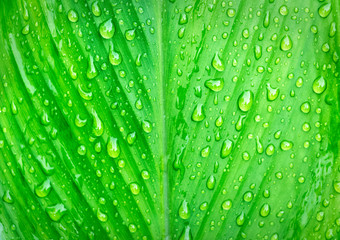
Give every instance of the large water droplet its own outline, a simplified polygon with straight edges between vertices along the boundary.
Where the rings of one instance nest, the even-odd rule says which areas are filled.
[[[207,180],[206,185],[208,189],[213,190],[215,186],[216,182],[216,180],[214,176],[212,175],[210,176],[209,176]]]
[[[260,214],[262,217],[266,217],[268,216],[270,212],[270,208],[269,204],[265,203],[265,205],[264,203],[260,210]]]
[[[68,17],[69,21],[74,23],[77,22],[79,17],[78,18],[78,14],[74,9],[73,11],[72,9],[68,11]]]
[[[185,200],[183,200],[179,208],[178,213],[180,217],[181,218],[185,220],[189,218],[191,213],[190,212],[189,205],[187,201]]]
[[[46,207],[46,211],[49,216],[52,220],[56,222],[60,220],[63,216],[67,210],[63,204],[57,204],[53,206]]]
[[[223,62],[220,58],[218,52],[216,52],[212,60],[212,63],[211,63],[214,68],[218,71],[221,72],[225,70],[225,67]]]
[[[3,201],[7,203],[12,204],[14,201],[13,197],[9,190],[6,190],[2,198]]]
[[[232,204],[231,200],[227,200],[222,203],[222,208],[223,210],[227,210],[231,209],[232,205]]]
[[[107,145],[107,151],[109,156],[113,158],[118,158],[120,154],[120,147],[118,143],[118,139],[113,137],[109,137]]]
[[[267,98],[269,101],[273,101],[278,97],[279,93],[279,88],[272,88],[270,84],[268,82],[267,84]]]
[[[97,211],[97,217],[99,221],[103,222],[107,222],[108,218],[106,214],[104,213],[98,208]]]
[[[47,196],[50,192],[52,188],[51,183],[49,179],[46,180],[39,185],[35,187],[35,193],[38,197],[42,198]]]
[[[281,40],[281,42],[280,47],[282,51],[286,51],[290,50],[293,46],[293,43],[289,35],[285,35]]]
[[[323,76],[320,76],[316,78],[313,83],[313,91],[317,94],[321,94],[326,90],[327,86],[326,80],[325,80]]]
[[[238,105],[240,110],[244,112],[245,112],[249,111],[253,103],[253,100],[254,96],[251,90],[246,90],[242,92],[238,99]]]
[[[205,115],[203,107],[203,104],[197,104],[197,105],[194,110],[192,114],[192,120],[198,122],[203,121],[205,119]]]
[[[100,24],[99,29],[100,34],[103,38],[108,39],[112,38],[115,32],[115,28],[112,17],[109,19],[105,21]]]
[[[230,139],[226,139],[222,144],[221,152],[220,156],[221,154],[221,158],[225,158],[230,155],[231,152],[233,147],[233,143]]]
[[[289,150],[293,147],[293,143],[289,141],[285,140],[283,142],[282,140],[280,147],[281,145],[281,149],[285,151]]]
[[[327,3],[323,5],[319,8],[318,12],[320,16],[320,17],[325,18],[329,15],[332,9],[332,7],[331,3]]]
[[[88,62],[87,73],[87,77],[90,79],[92,79],[98,75],[98,72],[94,64],[94,60],[92,56],[93,55],[89,55]]]
[[[236,222],[238,226],[242,226],[244,224],[245,220],[245,215],[243,211],[242,211],[240,215],[237,216],[236,221]]]
[[[93,121],[92,132],[94,135],[98,137],[102,135],[104,130],[104,127],[102,122],[96,111],[93,108],[92,113]]]
[[[206,81],[205,82],[205,86],[211,90],[215,92],[218,92],[222,90],[224,86],[224,82],[223,78],[218,78],[214,79],[210,79]]]
[[[114,47],[112,43],[110,45],[109,56],[109,60],[111,64],[115,66],[119,65],[122,61],[122,57],[120,53],[114,50]]]

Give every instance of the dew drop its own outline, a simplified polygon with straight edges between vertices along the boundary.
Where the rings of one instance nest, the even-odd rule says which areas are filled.
[[[327,3],[323,5],[319,8],[318,12],[320,16],[320,17],[325,18],[329,15],[332,9],[332,7],[331,3]]]
[[[230,210],[232,206],[232,204],[231,200],[227,200],[223,202],[222,205],[222,209],[225,210]]]
[[[220,58],[218,52],[216,52],[212,60],[212,63],[211,63],[214,68],[218,71],[221,72],[225,70],[225,68],[224,64]]]
[[[205,86],[211,90],[215,92],[218,92],[222,90],[224,86],[224,82],[223,78],[218,78],[214,79],[210,79],[206,81],[205,82]]]
[[[46,211],[49,216],[53,221],[58,222],[64,215],[67,210],[64,205],[60,203],[52,206],[46,207]]]
[[[89,55],[88,62],[87,73],[87,77],[88,79],[92,79],[98,75],[98,72],[94,64],[94,60],[92,56],[93,55]]]
[[[39,185],[35,187],[35,193],[38,197],[42,198],[47,196],[50,192],[52,188],[51,183],[49,179],[46,180]]]
[[[197,104],[197,105],[194,110],[192,114],[192,120],[196,122],[199,122],[204,120],[205,119],[205,115],[203,107],[203,104]]]
[[[112,17],[109,19],[101,23],[99,27],[99,31],[101,36],[105,39],[111,39],[113,36],[115,32],[115,28]]]
[[[266,204],[263,204],[260,210],[260,214],[262,217],[266,217],[268,216],[270,212],[270,208],[269,204],[265,203]]]
[[[216,182],[216,180],[214,176],[212,175],[210,176],[209,176],[206,183],[206,187],[210,190],[213,190],[215,186]]]
[[[68,11],[68,17],[69,21],[74,23],[77,22],[79,17],[78,18],[78,14],[74,9],[73,11],[72,9]]]
[[[282,51],[286,51],[290,50],[293,46],[293,43],[289,35],[285,35],[281,40],[281,42],[280,47]]]
[[[189,218],[191,213],[190,212],[189,205],[187,201],[185,200],[183,200],[180,206],[178,211],[179,217],[185,220]]]
[[[316,78],[313,83],[313,87],[312,87],[314,92],[317,94],[321,94],[326,90],[327,86],[326,80],[325,80],[323,76],[320,76]]]
[[[120,154],[120,147],[118,143],[118,139],[113,137],[109,137],[107,144],[107,151],[109,156],[113,158],[118,158]]]
[[[230,154],[232,151],[233,146],[233,142],[230,139],[226,139],[222,144],[221,152],[220,156],[221,154],[221,158],[225,158],[230,155]]]
[[[249,90],[246,90],[242,92],[238,99],[238,105],[240,110],[244,112],[245,112],[249,111],[253,103],[253,99],[254,97],[253,92]]]

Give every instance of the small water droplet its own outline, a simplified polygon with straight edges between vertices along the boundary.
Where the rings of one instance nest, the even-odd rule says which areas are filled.
[[[245,215],[243,211],[242,210],[241,214],[238,215],[236,219],[236,223],[238,226],[242,226],[244,224],[245,220]]]
[[[268,101],[275,101],[273,100],[277,99],[278,96],[280,91],[279,92],[279,88],[272,88],[270,84],[268,82],[267,85],[267,97]]]
[[[231,200],[227,200],[223,202],[222,205],[222,209],[225,210],[230,210],[232,206],[232,201]]]
[[[150,122],[146,120],[143,120],[142,122],[142,126],[143,130],[147,133],[151,133],[152,129],[152,126]]]
[[[270,212],[270,208],[269,204],[265,203],[266,204],[263,204],[260,210],[260,214],[262,217],[266,217],[268,216]]]

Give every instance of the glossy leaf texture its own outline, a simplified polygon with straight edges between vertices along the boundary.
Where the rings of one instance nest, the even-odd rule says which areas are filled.
[[[7,239],[312,239],[339,239],[340,225],[339,90],[340,17],[338,0],[302,1],[262,0],[258,1],[180,0],[149,1],[143,0],[110,1],[106,0],[79,1],[55,0],[0,1],[0,78],[0,197],[0,239]]]

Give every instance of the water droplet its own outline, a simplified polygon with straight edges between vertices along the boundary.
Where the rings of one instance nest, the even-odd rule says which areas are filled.
[[[92,12],[94,16],[99,17],[101,15],[101,11],[98,1],[94,1],[92,4],[91,9],[92,7]]]
[[[203,211],[207,210],[208,206],[208,203],[207,202],[203,202],[200,206],[200,210]]]
[[[220,116],[216,119],[215,123],[216,127],[218,127],[222,126],[223,122],[223,120],[222,116]]]
[[[266,155],[270,156],[274,154],[275,152],[275,148],[273,144],[269,144],[266,149]]]
[[[221,72],[225,70],[225,68],[224,64],[220,58],[218,52],[216,52],[212,60],[212,63],[211,63],[214,68],[218,71]]]
[[[38,154],[37,158],[36,158],[40,165],[40,166],[45,174],[49,176],[53,174],[54,174],[55,168],[50,165],[45,156],[39,155]]]
[[[99,31],[101,36],[105,39],[111,39],[113,36],[115,32],[115,28],[112,17],[109,19],[101,23],[99,27]]]
[[[178,31],[178,38],[182,39],[184,37],[185,31],[185,27],[181,27]]]
[[[47,196],[50,192],[52,188],[51,183],[49,179],[46,180],[39,185],[35,187],[35,193],[38,197],[42,198]]]
[[[179,25],[183,25],[187,23],[188,21],[187,14],[185,13],[181,13],[179,19],[178,23]]]
[[[9,190],[6,190],[2,198],[4,202],[11,204],[15,201],[14,200],[12,196],[12,195]]]
[[[12,101],[11,104],[11,111],[13,115],[15,115],[19,112],[18,111],[17,107],[14,101]]]
[[[212,175],[210,176],[209,176],[207,180],[206,185],[208,189],[213,190],[215,186],[216,182],[216,180],[214,176]]]
[[[255,59],[257,60],[261,58],[262,54],[262,47],[258,45],[255,45],[254,49]]]
[[[232,204],[231,200],[227,200],[223,202],[222,205],[222,209],[225,210],[230,210],[232,206]]]
[[[192,120],[198,122],[203,121],[205,119],[205,115],[203,107],[203,104],[197,104],[197,105],[194,110],[192,114]]]
[[[139,110],[140,110],[144,107],[143,106],[142,102],[140,98],[138,98],[135,103],[135,107]]]
[[[229,156],[233,148],[234,143],[229,139],[227,139],[223,141],[221,151],[221,158],[225,158]]]
[[[152,129],[152,126],[150,122],[146,120],[143,120],[142,122],[142,126],[143,130],[147,133],[151,133]]]
[[[137,138],[136,132],[132,132],[128,134],[127,137],[127,141],[131,146],[136,140],[136,136]]]
[[[240,215],[237,216],[236,221],[236,222],[238,226],[242,226],[244,224],[245,220],[245,215],[243,211],[242,211]]]
[[[268,82],[267,85],[267,97],[268,101],[273,101],[278,97],[280,90],[279,92],[279,88],[272,88],[270,84]]]
[[[289,141],[285,140],[283,142],[282,140],[280,147],[281,145],[281,149],[285,151],[289,150],[293,147],[293,143]]]
[[[80,156],[84,156],[86,153],[87,152],[86,147],[85,145],[81,145],[79,146],[78,147],[77,152]]]
[[[253,99],[254,97],[253,92],[249,90],[246,90],[242,92],[238,99],[238,105],[240,110],[244,112],[245,112],[249,111],[253,103]]]
[[[267,10],[264,18],[263,25],[266,29],[269,25],[270,23],[270,12],[268,11]]]
[[[335,181],[334,179],[333,184],[334,190],[338,193],[340,193],[340,181]]]
[[[207,146],[201,150],[201,156],[204,158],[208,157],[210,153],[210,148],[211,150],[210,146]]]
[[[74,65],[71,65],[69,69],[69,73],[72,79],[75,80],[77,77],[77,73],[74,68],[75,68]]]
[[[132,224],[128,224],[130,225],[128,227],[130,232],[133,233],[137,231],[137,229],[136,225]]]
[[[110,43],[109,59],[110,63],[114,66],[118,66],[122,61],[123,60],[122,55],[118,52],[115,51],[112,43]]]
[[[302,112],[307,114],[308,113],[310,112],[311,108],[310,103],[309,102],[306,102],[302,103],[302,104],[300,108]]]
[[[325,80],[323,76],[320,76],[316,78],[313,83],[313,91],[317,94],[321,94],[326,90],[327,86],[326,80]]]
[[[22,33],[23,35],[27,35],[29,33],[30,29],[30,27],[28,23],[27,25],[25,25],[22,29]]]
[[[135,29],[130,29],[132,30],[128,30],[125,32],[125,36],[128,41],[132,41],[135,37],[136,33],[135,35]]]
[[[260,210],[260,214],[262,217],[266,217],[268,216],[270,212],[270,208],[269,204],[265,203],[266,204],[263,204]]]
[[[261,142],[259,137],[257,135],[256,137],[256,147],[257,151],[259,154],[263,153],[264,149],[264,148]]]
[[[251,202],[253,200],[253,196],[254,197],[252,192],[250,191],[248,191],[244,193],[243,198],[245,202]]]
[[[178,211],[179,217],[185,220],[189,218],[191,213],[190,212],[189,205],[187,201],[185,200],[183,200],[180,206]]]
[[[320,16],[320,17],[325,18],[329,15],[332,9],[332,7],[331,3],[327,3],[323,5],[319,8],[318,12]]]
[[[92,133],[97,137],[101,136],[103,134],[104,128],[103,124],[100,118],[94,109],[92,111],[93,122],[92,129]]]
[[[46,211],[49,216],[53,221],[58,222],[64,215],[67,210],[63,204],[57,204],[53,206],[46,207]]]
[[[68,17],[69,21],[74,23],[77,22],[79,17],[78,18],[78,14],[74,9],[73,11],[72,9],[68,11]]]
[[[181,234],[179,238],[179,240],[193,240],[193,238],[190,227],[189,225],[186,225]]]
[[[282,51],[286,51],[290,50],[293,46],[293,43],[289,35],[285,35],[281,40],[281,42],[280,47]]]
[[[210,79],[206,81],[205,82],[205,86],[211,90],[215,92],[218,92],[222,90],[224,86],[224,79],[222,78],[218,78],[214,79]]]
[[[99,221],[103,222],[107,222],[108,218],[106,214],[104,213],[98,208],[97,211],[97,217]]]
[[[337,23],[333,22],[330,24],[329,37],[334,37],[336,34],[337,29],[336,28],[336,24]]]
[[[286,5],[282,5],[279,10],[279,13],[283,16],[289,15],[288,14],[288,9]]]
[[[109,156],[113,158],[118,158],[120,154],[120,147],[118,143],[118,139],[113,137],[109,137],[107,144],[107,151]]]
[[[132,194],[137,195],[140,193],[140,188],[139,184],[135,183],[131,183],[130,185],[130,189],[132,193]]]
[[[92,92],[87,92],[83,90],[80,84],[78,86],[78,91],[80,96],[85,100],[89,101],[93,99],[93,95]]]
[[[78,114],[77,114],[75,119],[74,121],[76,126],[80,128],[86,125],[87,121],[87,119],[81,119],[80,115]]]
[[[98,72],[94,64],[94,60],[92,56],[93,55],[89,55],[88,61],[87,74],[87,78],[92,79],[98,75]]]
[[[246,115],[240,115],[235,126],[235,128],[237,131],[241,131],[243,127],[244,123],[243,125],[244,120],[246,117]]]

